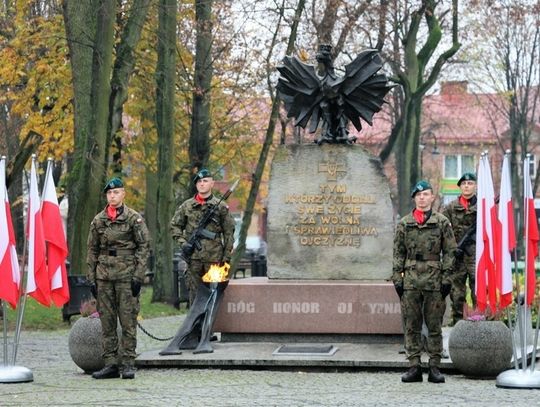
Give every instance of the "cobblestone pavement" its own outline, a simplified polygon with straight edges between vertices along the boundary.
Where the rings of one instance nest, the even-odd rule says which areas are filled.
[[[82,372],[70,359],[68,349],[68,329],[52,332],[23,332],[17,364],[32,369],[35,382],[15,384],[0,384],[0,406],[229,406],[233,407],[250,406],[421,406],[426,405],[449,406],[510,406],[520,400],[533,400],[540,396],[536,390],[511,390],[495,388],[495,380],[471,380],[459,375],[447,375],[445,384],[436,385],[427,382],[408,384],[401,383],[399,371],[357,371],[339,372],[331,371],[305,372],[299,371],[192,369],[140,369],[135,380],[114,379],[97,381]],[[144,326],[150,331],[160,336],[172,335],[178,327],[178,317],[166,317],[143,321]],[[139,331],[139,351],[161,348],[164,344],[151,339]]]

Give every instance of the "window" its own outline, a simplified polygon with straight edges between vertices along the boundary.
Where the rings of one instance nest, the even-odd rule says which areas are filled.
[[[444,178],[459,179],[463,173],[468,172],[476,173],[474,161],[474,155],[445,155],[444,160]]]
[[[530,176],[533,181],[536,176],[536,156],[533,154],[531,154],[530,157],[529,165],[530,169]]]

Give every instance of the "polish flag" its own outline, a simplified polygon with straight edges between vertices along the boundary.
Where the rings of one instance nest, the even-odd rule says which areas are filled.
[[[497,283],[494,257],[497,237],[494,231],[497,217],[494,199],[494,190],[490,167],[487,155],[483,155],[480,161],[477,178],[477,220],[476,243],[476,281],[475,288],[479,310],[483,312],[489,303],[492,312],[495,313],[496,309]]]
[[[539,238],[538,223],[535,211],[530,175],[529,156],[524,161],[523,177],[524,181],[524,206],[526,223],[525,225],[525,237],[527,246],[526,251],[527,254],[525,272],[527,299],[527,304],[531,305],[535,295],[536,287],[535,259],[538,255],[538,246]]]
[[[0,158],[0,299],[5,300],[15,309],[19,298],[20,274],[19,265],[16,250],[16,245],[6,185],[5,161],[5,157]]]
[[[512,291],[513,287],[512,278],[511,252],[515,249],[516,245],[515,228],[513,210],[512,197],[511,178],[509,160],[508,154],[505,154],[502,167],[498,212],[499,239],[500,238],[496,257],[497,261],[496,269],[499,283],[500,301],[500,305],[503,309],[512,303]]]
[[[59,208],[52,172],[52,160],[49,160],[46,175],[42,196],[41,215],[43,226],[44,237],[47,245],[47,266],[50,278],[51,298],[55,305],[59,307],[69,301],[70,296],[67,278],[66,266],[65,264],[68,252],[65,234]]]
[[[29,245],[28,250],[28,274],[26,288],[26,293],[45,306],[50,306],[50,280],[47,269],[45,257],[45,244],[43,227],[40,206],[40,200],[34,158],[32,162],[30,178],[30,191],[28,203],[27,232]]]

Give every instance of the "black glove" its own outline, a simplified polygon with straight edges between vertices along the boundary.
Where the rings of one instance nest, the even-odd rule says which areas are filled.
[[[404,291],[403,284],[394,284],[395,290],[399,297],[401,299],[403,295]]]
[[[97,298],[97,286],[95,282],[92,282],[90,285],[90,290],[92,295],[96,300]]]
[[[451,290],[451,284],[442,284],[441,287],[440,291],[442,295],[443,299],[445,299],[449,294]]]
[[[194,251],[194,248],[192,244],[188,243],[184,243],[181,248],[182,253],[183,255],[186,260],[190,258]]]
[[[134,279],[132,280],[131,281],[131,290],[133,297],[137,297],[139,294],[141,290],[141,282],[138,280]]]

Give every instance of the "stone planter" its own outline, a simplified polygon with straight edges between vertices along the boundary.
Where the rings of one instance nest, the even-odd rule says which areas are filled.
[[[511,367],[512,347],[512,341],[511,332],[507,326],[501,321],[473,321],[461,320],[451,330],[448,344],[450,357],[454,366],[466,376],[476,378],[494,378],[501,372]]]
[[[74,323],[70,331],[68,342],[70,355],[75,364],[87,373],[91,373],[104,367],[104,362],[102,356],[103,350],[101,322],[99,318],[93,317],[82,317]]]

